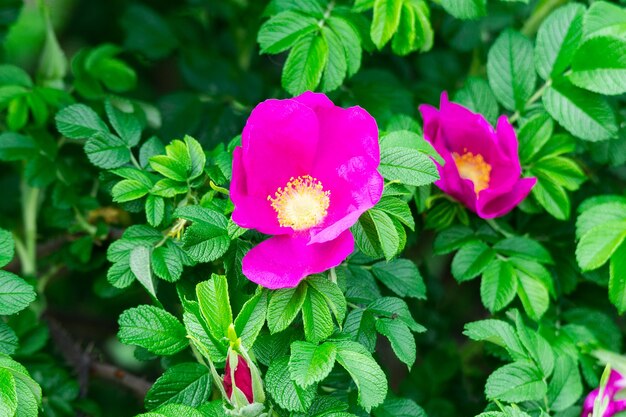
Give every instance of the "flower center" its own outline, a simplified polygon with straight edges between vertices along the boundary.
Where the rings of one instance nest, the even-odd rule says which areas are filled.
[[[275,197],[268,196],[268,200],[277,213],[279,224],[284,227],[290,227],[295,231],[305,230],[320,224],[326,216],[330,201],[329,196],[331,191],[324,191],[322,183],[315,178],[308,175],[304,175],[296,178],[292,177],[285,187],[279,187],[274,196]]]
[[[455,152],[452,155],[458,170],[460,177],[472,181],[476,195],[481,191],[489,187],[490,175],[492,167],[484,159],[482,155],[478,154],[475,155],[471,152],[467,152],[466,149],[462,155]]]

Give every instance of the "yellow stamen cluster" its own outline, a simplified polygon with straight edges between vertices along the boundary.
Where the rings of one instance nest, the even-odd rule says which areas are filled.
[[[475,155],[471,152],[467,152],[466,148],[463,154],[461,155],[455,152],[452,155],[460,175],[464,179],[468,179],[473,182],[475,192],[478,197],[479,192],[489,187],[490,175],[492,168],[484,159],[482,155],[478,154]]]
[[[330,191],[324,191],[322,183],[315,178],[308,175],[304,175],[296,178],[292,177],[285,187],[280,187],[276,192],[274,197],[268,196],[267,198],[271,205],[277,213],[279,224],[284,227],[290,227],[295,231],[305,230],[318,225],[322,222],[326,215],[330,202]]]

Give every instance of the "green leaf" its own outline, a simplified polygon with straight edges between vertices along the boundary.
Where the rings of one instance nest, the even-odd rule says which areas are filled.
[[[613,221],[626,220],[626,202],[618,200],[614,200],[592,206],[583,210],[576,222],[576,238],[578,240],[588,232],[597,226]],[[604,196],[610,198],[612,196]]]
[[[561,411],[565,410],[576,403],[583,393],[583,388],[577,364],[571,358],[566,355],[559,355],[556,359],[554,372],[553,376],[548,385],[548,390],[547,394],[549,403],[551,409],[557,411]]]
[[[383,211],[403,224],[413,231],[415,230],[415,223],[409,206],[406,202],[399,198],[388,196],[384,196],[376,205],[376,209]]]
[[[163,220],[165,213],[165,203],[163,198],[158,196],[153,195],[149,195],[146,199],[145,206],[146,217],[148,224],[154,227],[160,225]]]
[[[583,18],[585,10],[584,6],[580,4],[571,4],[563,7],[559,8],[549,15],[539,28],[537,35],[535,55],[535,63],[537,71],[542,78],[546,80],[554,76],[562,73],[568,68],[581,41],[583,28]]]
[[[62,109],[56,114],[55,119],[57,128],[61,134],[71,139],[87,139],[92,137],[97,134],[105,135],[109,133],[109,129],[96,113],[89,107],[83,104],[73,104]]]
[[[41,406],[42,396],[42,392],[41,388],[37,382],[31,378],[26,368],[6,355],[0,355],[0,371],[4,370],[9,372],[14,379],[18,403],[18,408],[16,417],[31,417],[25,411],[33,411],[33,402],[35,406],[34,409],[36,410]],[[0,383],[0,390],[7,386],[7,384]],[[0,397],[0,403],[3,401]]]
[[[412,11],[414,10],[411,4],[407,2],[402,2],[402,6],[399,23],[396,34],[393,38],[392,43],[392,49],[394,54],[402,56],[410,53],[417,49],[415,46],[417,34],[416,31],[416,14]]]
[[[185,230],[183,237],[183,247],[193,259],[199,262],[211,262],[219,258],[226,253],[230,244],[230,238],[228,234],[228,221],[224,215],[218,212],[198,206],[189,206],[178,209],[174,214],[175,216],[192,221],[194,223]]]
[[[388,338],[393,350],[397,357],[411,369],[416,359],[416,349],[415,340],[409,328],[401,320],[386,318],[381,318],[376,321],[376,330],[381,334]]]
[[[332,282],[325,277],[317,276],[310,276],[306,281],[308,285],[316,290],[326,299],[326,301],[339,325],[341,327],[346,314],[347,305],[346,298],[337,284]]]
[[[17,66],[5,64],[1,64],[0,67],[0,85],[16,85],[28,88],[32,87],[33,83],[28,73],[21,68]]]
[[[152,249],[151,247],[140,245],[131,250],[129,261],[129,266],[132,272],[140,283],[145,287],[152,296],[156,298],[156,288],[154,279],[152,275],[151,263]]]
[[[5,266],[13,259],[14,255],[14,243],[12,234],[8,231],[0,228],[0,268]]]
[[[372,266],[372,272],[376,278],[395,293],[401,297],[409,297],[421,299],[426,299],[426,288],[422,277],[418,269],[414,263],[407,259],[398,259],[388,262],[381,262],[377,263]]]
[[[360,35],[351,22],[340,16],[331,16],[327,21],[327,25],[341,40],[346,57],[347,73],[350,76],[354,75],[359,69],[361,65],[362,51]]]
[[[466,226],[454,225],[438,233],[433,244],[435,254],[440,255],[447,254],[459,249],[468,242],[476,239],[472,230]]]
[[[120,203],[135,200],[144,196],[149,192],[150,188],[144,184],[138,181],[134,180],[125,179],[117,183],[112,189],[111,193],[114,201]]]
[[[274,334],[287,328],[292,322],[300,311],[305,300],[307,291],[307,286],[302,284],[297,287],[293,288],[277,290],[272,293],[269,303],[267,315],[267,322],[270,333]]]
[[[5,416],[13,416],[17,410],[18,402],[16,387],[16,382],[14,377],[9,370],[0,368],[0,415]]]
[[[599,36],[591,39],[586,42],[577,50],[572,63],[572,73],[568,76],[574,85],[594,92],[606,95],[617,95],[626,93],[626,39],[620,39],[611,37]]]
[[[485,392],[488,399],[510,402],[517,402],[541,400],[546,395],[547,387],[541,376],[531,363],[523,361],[516,362],[507,364],[499,368],[488,377],[485,388]]]
[[[178,140],[174,140],[165,147],[166,155],[157,155],[150,157],[149,162],[152,169],[166,177],[175,181],[184,182],[191,178],[192,168],[192,162],[190,154],[190,150],[185,142]]]
[[[12,315],[22,310],[35,300],[36,294],[32,286],[24,281],[23,279],[9,272],[0,270],[0,315]]]
[[[403,147],[392,147],[383,149],[381,153],[381,162],[379,168],[380,172],[387,180],[394,181],[398,181],[405,185],[420,186],[430,184],[439,179],[439,175],[436,166],[429,156],[417,150]]]
[[[313,288],[308,288],[305,300],[302,306],[302,316],[306,341],[317,343],[327,338],[334,331],[334,326],[330,310],[326,300],[320,292]]]
[[[190,161],[190,167],[188,173],[187,179],[192,180],[198,177],[203,173],[206,162],[206,156],[202,147],[198,141],[192,137],[187,134],[184,138],[184,142],[186,146]]]
[[[147,410],[152,410],[158,407],[168,404],[180,404],[195,407],[209,400],[211,392],[211,377],[207,367],[196,363],[182,363],[173,366],[165,371],[163,375],[157,379],[148,392],[144,400],[145,406]]]
[[[528,119],[521,127],[518,133],[519,149],[520,160],[524,163],[529,162],[544,146],[551,138],[554,128],[554,123],[552,118],[545,112],[541,112]]]
[[[176,282],[181,276],[183,269],[183,262],[178,252],[174,246],[177,245],[169,240],[166,244],[155,248],[152,252],[151,257],[151,265],[154,272],[158,277],[169,282]]]
[[[347,316],[344,328],[344,333],[350,336],[351,339],[364,346],[368,351],[373,352],[376,346],[377,338],[377,334],[375,328],[376,319],[373,313],[367,310],[354,309]]]
[[[284,66],[282,76],[282,85],[290,94],[295,95],[300,94],[308,90],[314,90],[318,85],[320,81],[329,56],[328,45],[324,37],[311,34],[299,40],[290,52]]]
[[[610,258],[610,274],[608,288],[609,286],[609,299],[616,307],[621,315],[626,311],[626,244],[621,243]]]
[[[453,16],[459,19],[475,19],[486,15],[486,0],[441,0],[441,4],[446,11]]]
[[[584,35],[586,39],[597,36],[608,35],[626,38],[626,10],[618,5],[603,1],[596,1],[592,3],[585,16],[584,23]]]
[[[373,410],[374,417],[427,417],[425,411],[412,400],[404,398],[392,398],[388,397],[382,405]]]
[[[570,214],[570,201],[566,191],[560,186],[556,184],[548,177],[543,173],[539,172],[537,175],[537,182],[531,192],[534,197],[540,205],[546,209],[546,211],[559,220],[566,220]]]
[[[494,251],[481,241],[474,241],[466,244],[460,249],[454,257],[451,266],[452,274],[458,282],[466,281],[474,278],[481,274],[489,264],[495,255]]]
[[[137,117],[133,114],[124,112],[113,106],[110,99],[105,100],[105,109],[110,122],[117,133],[126,143],[128,147],[133,147],[137,145],[141,137],[142,128]]]
[[[120,316],[118,321],[120,328],[118,336],[122,343],[140,346],[157,355],[171,355],[178,352],[188,346],[185,329],[179,321],[172,315],[163,309],[154,306],[142,305],[141,306],[124,311]]]
[[[204,417],[202,413],[191,407],[185,405],[177,404],[167,404],[151,412],[138,415],[137,417]]]
[[[222,340],[217,340],[212,337],[211,332],[200,310],[198,303],[194,301],[183,300],[184,309],[183,320],[188,337],[195,348],[203,355],[215,363],[225,362],[228,348],[222,344]]]
[[[233,320],[228,291],[228,283],[225,276],[213,274],[210,280],[199,283],[196,287],[196,293],[200,309],[213,337],[217,340],[220,340],[228,335],[228,329]]]
[[[336,359],[339,364],[346,369],[354,381],[358,389],[358,403],[369,413],[372,408],[381,404],[387,396],[387,382],[385,374],[377,363],[367,351],[358,343],[345,341],[337,344],[337,352]]]
[[[518,270],[517,275],[519,280],[517,288],[517,292],[525,311],[531,319],[538,321],[549,307],[549,294],[548,290],[543,282],[532,277],[523,272]]]
[[[618,131],[614,114],[611,108],[604,98],[593,93],[582,90],[565,81],[560,81],[555,83],[544,92],[543,101],[546,109],[557,122],[572,134],[585,140],[592,141],[606,140],[615,137]]]
[[[462,333],[473,340],[482,341],[488,341],[506,349],[512,359],[516,360],[529,358],[522,345],[513,327],[508,323],[500,320],[490,319],[467,323],[465,326],[465,331]]]
[[[296,11],[286,10],[277,14],[263,24],[259,30],[257,37],[260,47],[261,53],[276,54],[284,51],[292,47],[301,37],[310,33],[318,29],[317,20],[313,17]]]
[[[583,235],[576,249],[576,257],[579,265],[583,271],[589,271],[600,267],[608,260],[622,243],[626,237],[626,220],[617,220],[598,225]]]
[[[532,44],[526,37],[519,33],[509,29],[503,32],[498,38],[489,51],[487,65],[487,72],[491,88],[496,97],[506,109],[522,111],[525,109],[526,103],[533,93],[535,87],[536,79],[533,62],[533,49]]]
[[[316,394],[316,386],[312,385],[305,389],[297,385],[290,377],[289,358],[285,357],[272,361],[265,376],[265,386],[267,391],[277,403],[279,405],[286,410],[296,412],[306,412],[311,405]]]
[[[17,336],[11,327],[4,323],[0,322],[0,354],[4,354],[11,355],[15,352],[19,345],[18,337]]]
[[[119,167],[129,162],[130,158],[130,151],[127,145],[121,138],[106,132],[95,132],[87,141],[84,148],[87,156],[91,163],[99,168],[108,169]]]
[[[494,260],[489,265],[484,271],[481,283],[480,291],[483,304],[491,313],[496,312],[507,306],[514,299],[517,289],[517,279],[514,269],[508,261]]]
[[[493,125],[495,125],[499,114],[498,104],[496,98],[487,81],[481,78],[475,77],[469,77],[465,82],[464,86],[454,95],[454,101],[475,112],[481,114]]]
[[[320,87],[322,91],[330,91],[334,90],[340,86],[346,76],[347,70],[347,61],[346,52],[341,40],[341,39],[334,31],[327,27],[322,27],[322,35],[324,38],[328,47],[328,58],[321,81]]]
[[[391,38],[397,30],[400,23],[400,18],[402,7],[402,0],[375,0],[373,11],[373,19],[371,27],[370,34],[372,40],[378,49],[381,49]]]
[[[531,170],[532,174],[548,178],[557,185],[572,191],[577,190],[580,186],[587,178],[583,170],[571,159],[559,156],[554,156],[541,159],[534,164]]]
[[[243,346],[252,347],[266,320],[268,305],[268,291],[260,291],[246,302],[239,313],[234,323],[237,336],[241,338]]]
[[[411,314],[405,301],[401,299],[393,297],[379,297],[368,305],[367,309],[378,316],[400,320],[410,328],[414,332],[422,332],[426,330],[423,326],[415,322]]]
[[[525,325],[521,315],[516,310],[514,313],[517,333],[524,347],[529,353],[533,361],[537,364],[538,368],[546,378],[550,376],[554,368],[554,363],[555,359],[554,352],[550,344],[539,333],[532,330]]]
[[[514,256],[519,257],[540,263],[551,264],[553,263],[550,253],[540,244],[535,240],[526,237],[514,236],[502,240],[496,243],[493,247],[494,250],[499,253],[508,256]]]
[[[291,355],[289,359],[289,368],[291,379],[297,384],[303,388],[305,388],[326,378],[331,371],[335,363],[337,349],[333,343],[324,343],[320,345],[303,341],[296,341],[291,344]]]

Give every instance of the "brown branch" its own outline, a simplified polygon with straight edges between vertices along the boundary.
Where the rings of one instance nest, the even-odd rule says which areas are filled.
[[[121,368],[97,360],[89,353],[83,350],[62,325],[55,319],[46,314],[46,320],[49,326],[51,336],[55,344],[67,362],[76,372],[81,392],[82,397],[86,396],[88,390],[89,380],[90,376],[96,377],[114,382],[126,388],[134,394],[138,399],[143,400],[152,385],[152,383],[142,378],[129,373]]]

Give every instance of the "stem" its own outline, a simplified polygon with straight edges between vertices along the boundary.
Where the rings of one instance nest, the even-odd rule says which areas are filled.
[[[217,185],[212,181],[210,181],[209,184],[211,188],[212,189],[217,192],[221,193],[227,196],[229,196],[229,190],[225,188],[221,187]]]
[[[525,108],[531,105],[541,98],[546,89],[550,87],[552,83],[552,79],[548,79],[529,99],[525,105]],[[509,123],[513,124],[514,122],[518,120],[520,116],[520,112],[516,111],[509,119]]]
[[[334,283],[335,284],[337,284],[337,276],[335,268],[331,268],[329,272],[329,275],[330,281]]]
[[[566,3],[569,0],[540,0],[539,2],[527,20],[521,31],[524,35],[530,37],[534,35],[537,31],[539,27],[544,20],[553,10]]]
[[[144,170],[143,169],[132,152],[131,150],[130,152],[130,156],[132,164],[136,167],[134,168],[136,168],[140,170]]]
[[[38,204],[40,189],[31,187],[22,181],[22,212],[24,231],[23,244],[22,273],[26,276],[35,276],[37,271],[37,267],[36,263],[37,259],[36,249],[37,237],[37,220]]]

